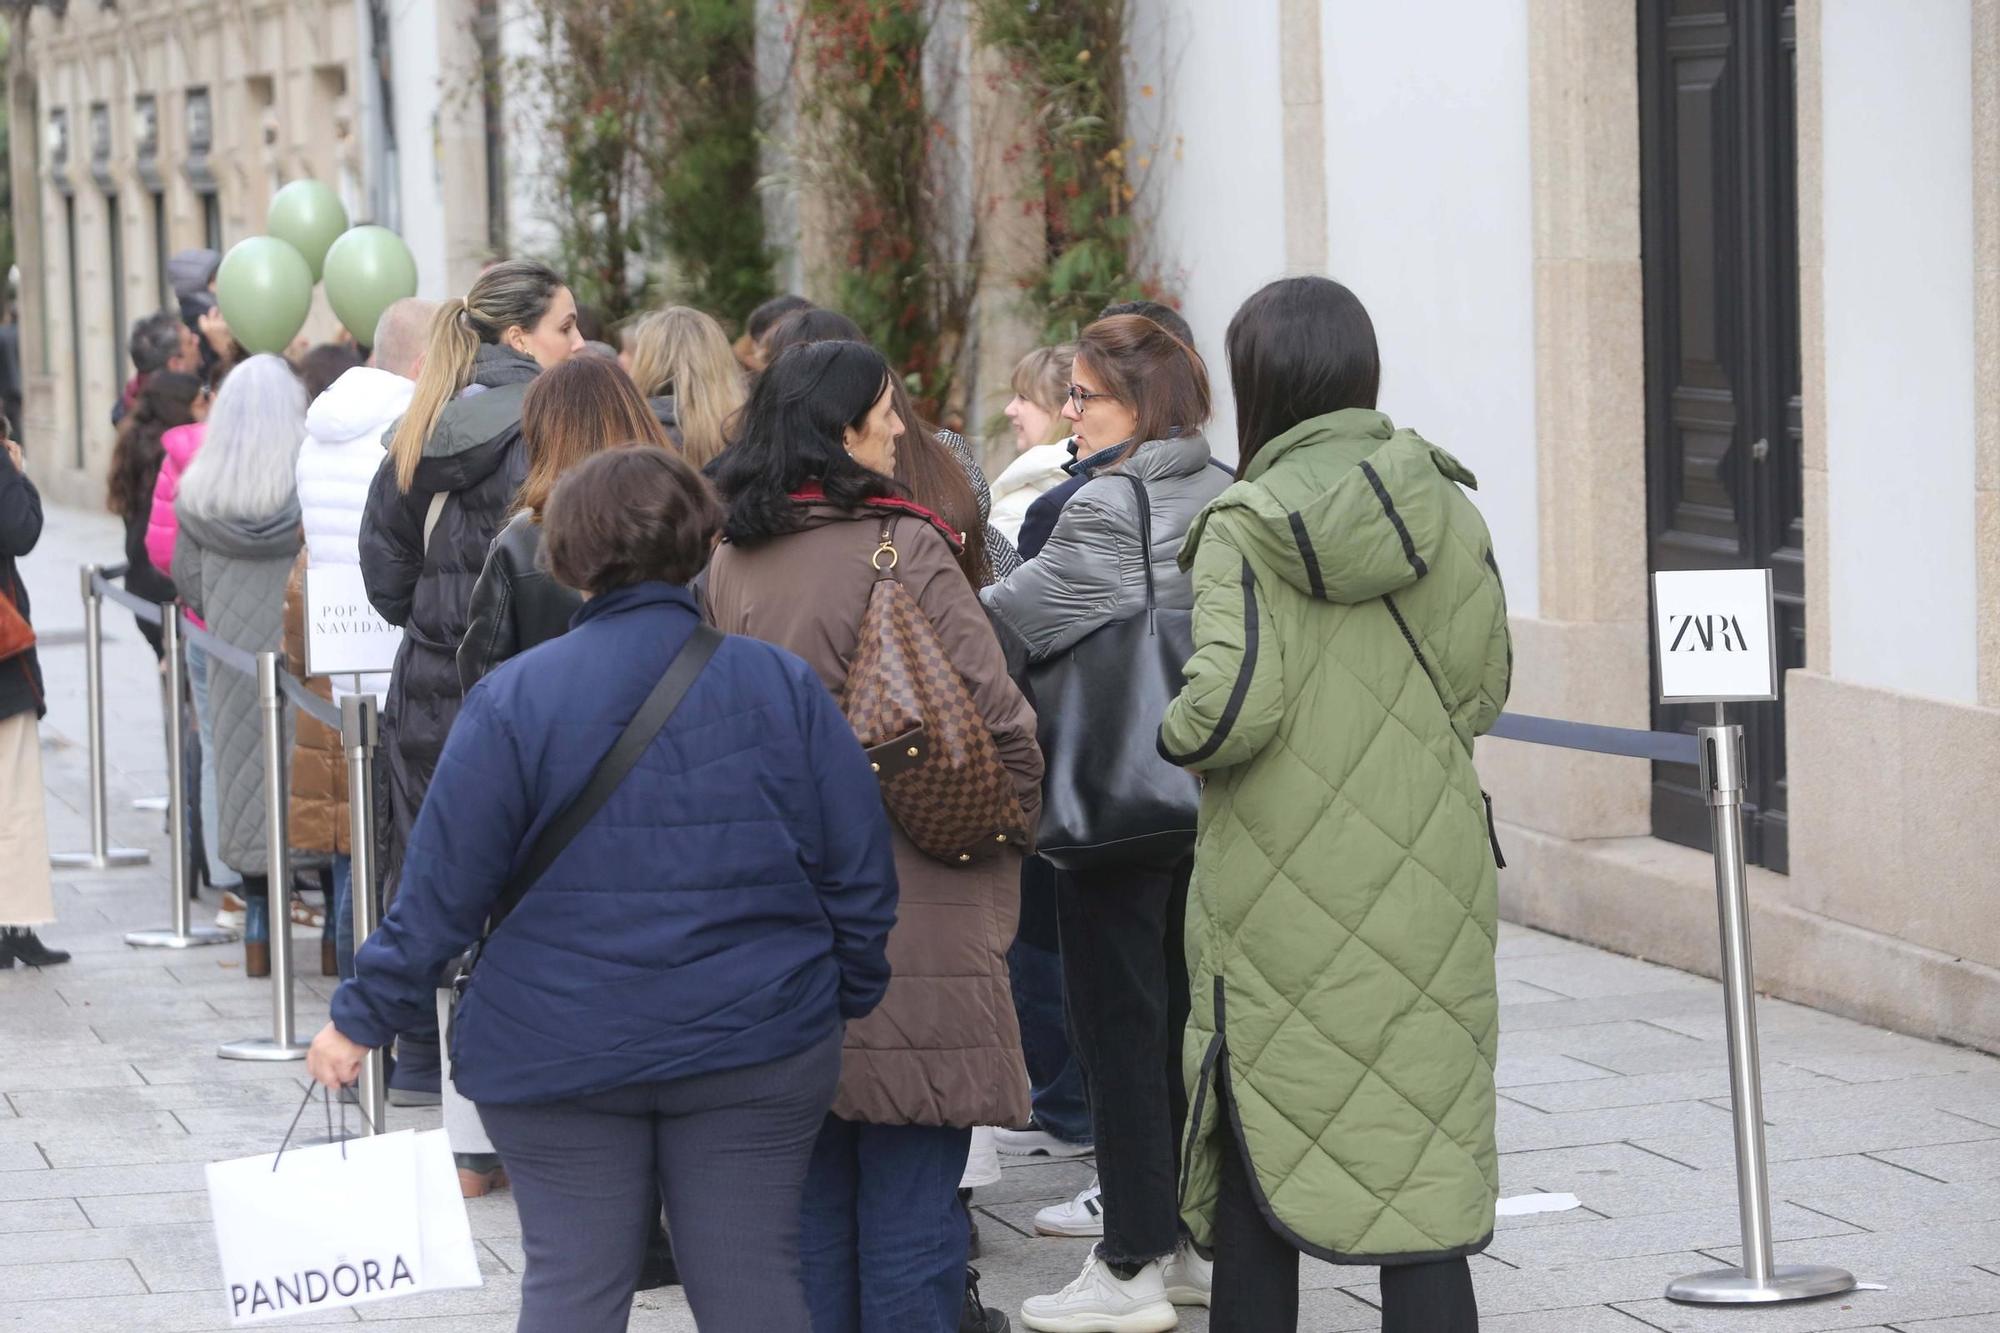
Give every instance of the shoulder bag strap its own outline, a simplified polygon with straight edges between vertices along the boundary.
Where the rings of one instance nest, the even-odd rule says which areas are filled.
[[[699,624],[592,774],[584,789],[540,834],[523,865],[508,880],[489,915],[489,929],[512,912],[543,873],[604,805],[682,702],[692,685],[724,640],[723,634],[707,624]]]
[[[1131,483],[1136,497],[1140,552],[1145,586],[1147,612],[1150,619],[1156,608],[1156,588],[1151,556],[1152,530],[1149,495],[1143,481],[1127,472],[1114,474]]]

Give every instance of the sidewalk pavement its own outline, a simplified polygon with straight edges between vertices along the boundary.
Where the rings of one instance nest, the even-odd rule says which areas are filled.
[[[1917,1333],[2000,1332],[2000,1061],[1770,1001],[1760,1007],[1779,1261],[1838,1264],[1887,1289],[1756,1311],[1670,1306],[1660,1295],[1670,1277],[1736,1262],[1737,1219],[1720,990],[1713,982],[1510,926],[1499,945],[1503,1028],[1499,1128],[1505,1193],[1571,1192],[1582,1201],[1574,1211],[1503,1221],[1488,1252],[1472,1261],[1487,1333],[1639,1333],[1644,1329],[1780,1333],[1853,1328]],[[303,1067],[219,1061],[217,1042],[269,1031],[270,983],[243,978],[240,948],[132,951],[122,932],[168,921],[163,819],[131,808],[131,799],[165,791],[153,659],[122,608],[105,609],[112,841],[151,849],[149,867],[59,875],[53,943],[77,953],[65,968],[0,972],[0,1327],[46,1333],[227,1328],[201,1164],[273,1150],[303,1093]],[[103,516],[53,508],[41,548],[25,562],[52,698],[43,732],[53,846],[87,846],[84,688],[76,566],[122,549],[117,522]],[[978,1194],[986,1299],[1014,1316],[1025,1296],[1060,1287],[1084,1261],[1086,1242],[1032,1238],[1033,1212],[1087,1184],[1089,1163],[1011,1165],[1002,1184]],[[505,1193],[469,1203],[487,1285],[300,1320],[441,1333],[511,1330],[523,1259],[513,1202]],[[1318,1333],[1378,1328],[1374,1271],[1305,1262],[1303,1331]],[[323,1022],[331,981],[318,976],[316,939],[299,934],[298,1029],[308,1037]],[[631,1327],[658,1333],[694,1328],[678,1291],[642,1295]],[[434,1126],[435,1112],[390,1111],[392,1128]],[[1198,1333],[1208,1320],[1191,1311],[1180,1327]]]

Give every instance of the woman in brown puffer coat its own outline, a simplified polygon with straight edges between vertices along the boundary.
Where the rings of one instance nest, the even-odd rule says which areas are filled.
[[[1019,853],[1011,846],[961,867],[925,857],[899,830],[895,843],[901,908],[887,947],[894,977],[879,1009],[848,1027],[841,1085],[816,1147],[804,1207],[802,1249],[815,1330],[957,1328],[965,1296],[966,1220],[956,1192],[974,1125],[1023,1123],[1028,1112],[1026,1079],[1005,959],[1018,917]],[[948,525],[907,499],[891,479],[900,423],[893,409],[889,369],[877,351],[841,340],[786,351],[760,379],[745,412],[741,435],[716,468],[730,517],[706,578],[707,610],[718,628],[776,643],[803,657],[837,698],[844,695],[887,526],[895,574],[925,614],[984,721],[1032,826],[1039,809],[1042,767],[1032,710],[1006,673],[1001,648],[956,557],[956,537]]]

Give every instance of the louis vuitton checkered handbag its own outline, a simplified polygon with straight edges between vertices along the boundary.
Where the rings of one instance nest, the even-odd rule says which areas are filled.
[[[845,690],[843,709],[877,773],[888,811],[919,850],[946,864],[962,864],[1028,841],[1027,820],[1009,774],[963,680],[951,664],[935,628],[895,573],[898,559],[891,520],[884,520],[872,563],[876,573]]]

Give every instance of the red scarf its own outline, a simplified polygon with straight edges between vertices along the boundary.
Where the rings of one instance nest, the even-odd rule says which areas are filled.
[[[913,501],[896,497],[876,497],[864,501],[865,507],[896,512],[919,518],[933,526],[949,543],[954,556],[962,553],[965,539],[951,527],[949,523],[933,511]],[[820,482],[806,482],[789,496],[793,501],[802,504],[829,503]]]

